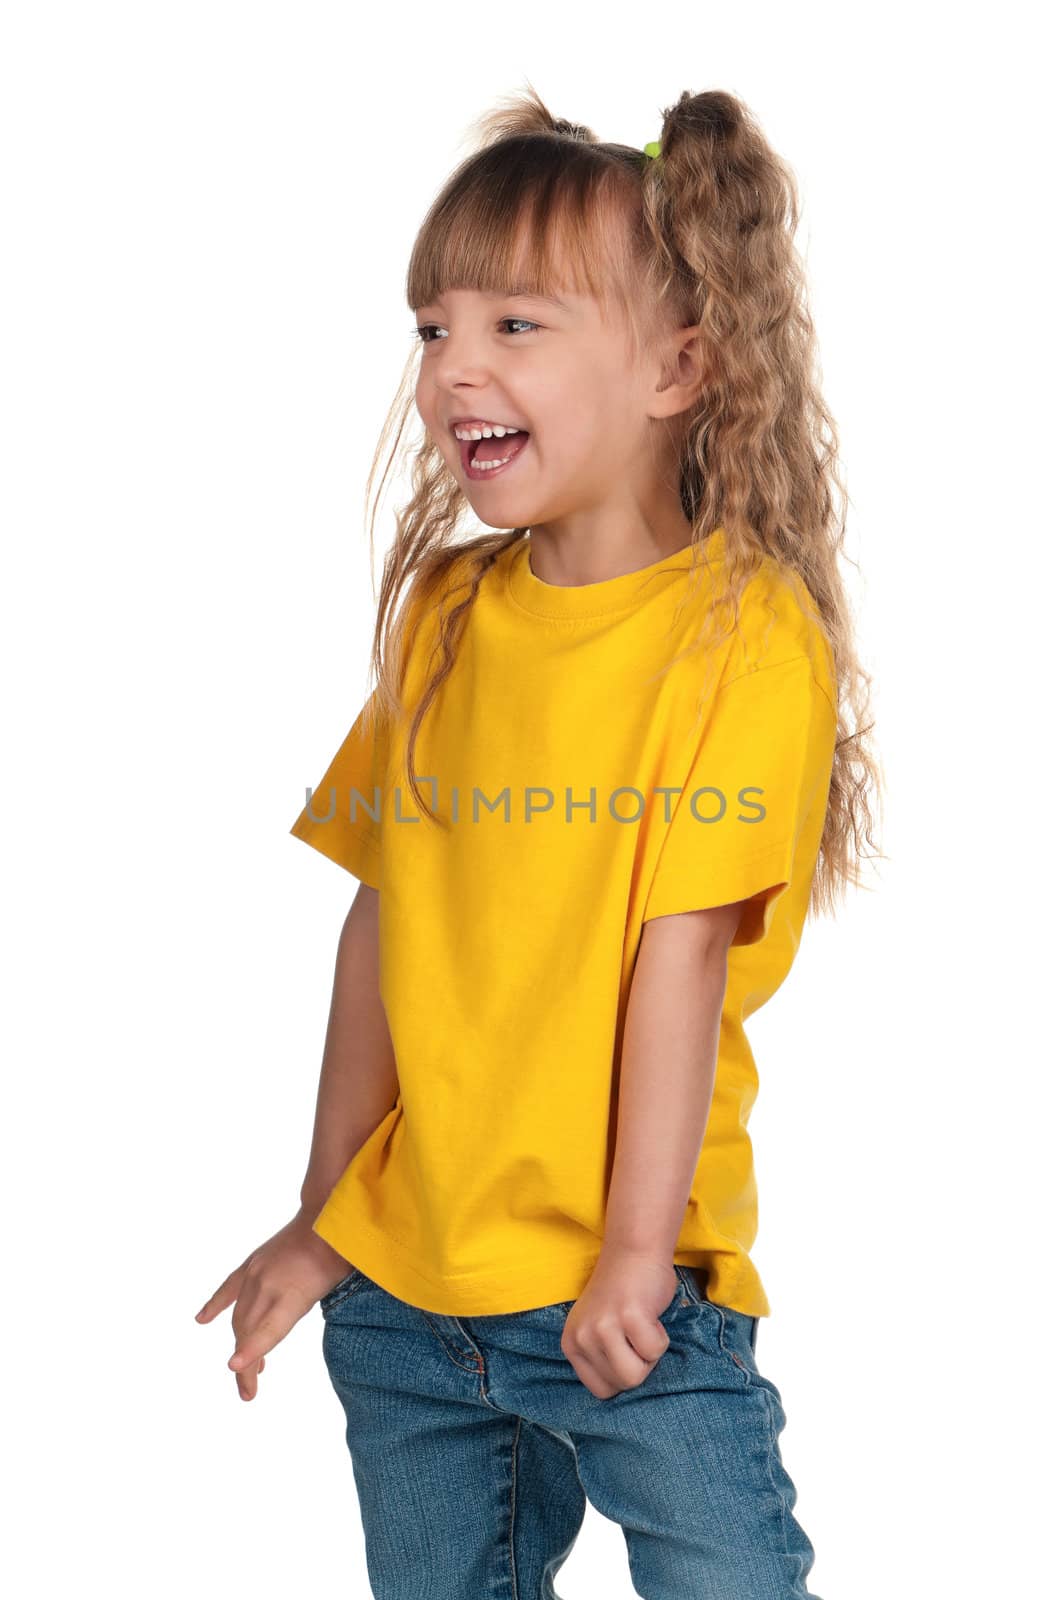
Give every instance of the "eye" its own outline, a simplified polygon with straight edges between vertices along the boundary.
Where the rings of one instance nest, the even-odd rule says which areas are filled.
[[[427,323],[413,327],[413,339],[418,339],[425,345],[434,342],[438,342],[432,335],[433,330],[439,331],[439,324]],[[520,324],[523,330],[533,331],[540,331],[540,326],[526,319],[515,317],[507,317],[500,320],[499,326],[507,324]]]

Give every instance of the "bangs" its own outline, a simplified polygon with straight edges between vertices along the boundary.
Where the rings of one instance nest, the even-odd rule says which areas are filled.
[[[410,310],[434,303],[449,289],[467,289],[500,296],[530,294],[549,298],[576,292],[600,301],[606,314],[626,322],[633,333],[632,290],[647,275],[636,272],[637,233],[641,217],[641,192],[638,169],[623,147],[581,144],[555,136],[531,135],[503,139],[468,158],[452,176],[423,221],[412,250],[405,288]]]

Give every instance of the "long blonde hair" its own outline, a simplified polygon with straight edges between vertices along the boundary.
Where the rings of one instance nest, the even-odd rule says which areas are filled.
[[[582,290],[619,309],[637,350],[658,316],[677,328],[700,325],[707,359],[705,388],[696,404],[674,421],[681,501],[692,528],[692,584],[699,579],[699,548],[715,529],[724,529],[723,587],[709,609],[710,622],[721,609],[733,627],[742,590],[767,557],[784,578],[801,579],[832,649],[838,693],[838,732],[824,828],[809,904],[813,915],[832,908],[845,883],[860,884],[861,843],[874,844],[870,799],[882,780],[868,742],[869,677],[857,660],[853,622],[839,568],[848,498],[838,470],[837,429],[818,388],[816,343],[794,236],[799,208],[795,179],[742,102],[726,92],[684,93],[663,115],[659,159],[627,145],[599,141],[589,128],[554,118],[529,85],[478,120],[480,146],[455,169],[421,224],[409,262],[406,289],[410,310],[432,303],[450,286],[499,291],[520,282],[534,294],[557,288],[559,262]],[[412,497],[397,515],[397,532],[383,567],[372,650],[377,712],[406,726],[403,766],[414,803],[434,823],[416,782],[414,748],[419,726],[449,673],[483,574],[529,529],[462,535],[461,522],[469,501],[426,429],[412,452]],[[415,401],[413,377],[417,346],[376,443],[365,506],[384,453],[391,448],[370,516],[370,557],[377,508]],[[402,718],[401,689],[413,631],[432,617],[434,649],[420,699]]]

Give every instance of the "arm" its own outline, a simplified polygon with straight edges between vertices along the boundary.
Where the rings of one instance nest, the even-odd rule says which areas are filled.
[[[379,992],[378,929],[378,891],[362,883],[340,933],[309,1162],[296,1214],[231,1272],[196,1315],[201,1324],[209,1323],[225,1308],[233,1304],[232,1326],[238,1342],[229,1362],[242,1398],[254,1399],[265,1356],[351,1265],[311,1228],[326,1198],[358,1149],[396,1101],[398,1084],[390,1036]]]
[[[674,1251],[688,1201],[711,1105],[727,971],[727,953],[749,901],[656,916],[645,921],[624,1022],[616,1146],[611,1170],[603,1242],[591,1280],[569,1314],[560,1344],[584,1386],[601,1399],[639,1385],[670,1343],[658,1316],[675,1292]]]
[[[392,1043],[379,990],[378,891],[362,883],[348,912],[339,939],[331,1005],[328,1019],[309,1162],[300,1193],[300,1210],[311,1222],[356,1152],[394,1104],[399,1090]]]
[[[617,1138],[606,1215],[604,1248],[656,1259],[670,1270],[708,1120],[713,1088],[730,945],[746,905],[741,903],[654,918],[644,924],[624,1025]]]

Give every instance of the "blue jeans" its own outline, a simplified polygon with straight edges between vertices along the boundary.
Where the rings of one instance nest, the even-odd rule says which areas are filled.
[[[422,1311],[393,1296],[356,1268],[321,1299],[324,1359],[342,1407],[364,1533],[368,1576],[375,1600],[558,1600],[554,1580],[577,1538],[587,1502],[623,1529],[634,1590],[649,1600],[814,1600],[806,1586],[814,1549],[793,1514],[796,1490],[781,1461],[778,1437],[786,1421],[778,1389],[758,1372],[754,1353],[758,1320],[706,1299],[704,1272],[676,1265],[676,1293],[661,1317],[671,1344],[642,1384],[602,1401],[586,1389],[560,1348],[570,1300],[523,1312],[460,1318]]]

